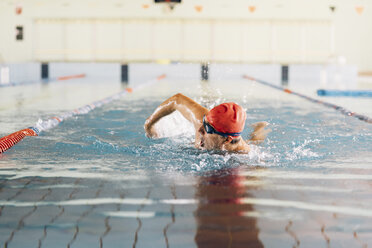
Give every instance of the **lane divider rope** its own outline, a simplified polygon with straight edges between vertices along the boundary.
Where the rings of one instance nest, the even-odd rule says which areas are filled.
[[[57,77],[57,81],[67,80],[71,79],[82,78],[86,77],[86,74],[76,74],[78,75],[73,75],[67,76]]]
[[[73,110],[64,113],[59,116],[53,116],[48,119],[44,120],[39,119],[35,126],[24,129],[18,131],[8,135],[0,138],[0,154],[4,152],[9,149],[22,140],[25,136],[37,136],[43,131],[45,131],[55,127],[65,120],[77,115],[87,114],[94,109],[100,107],[104,105],[120,98],[127,94],[155,83],[165,78],[167,75],[163,74],[152,80],[140,85],[135,88],[127,88],[124,90],[106,98],[94,102]]]
[[[372,97],[372,90],[338,90],[330,89],[332,90],[322,89],[318,89],[317,91],[317,95],[320,96],[340,97]]]
[[[338,111],[347,116],[351,116],[356,118],[362,121],[372,124],[372,118],[369,117],[361,114],[356,113],[352,111],[346,109],[341,106],[323,101],[313,98],[310,97],[300,93],[292,91],[292,90],[278,86],[272,84],[252,77],[247,75],[243,75],[243,78],[260,83],[261,84],[265,85],[270,87],[284,92],[290,94],[295,95],[314,103],[321,104],[327,107],[332,108]]]
[[[34,84],[42,82],[47,83],[60,81],[71,80],[69,79],[85,78],[86,76],[86,74],[77,74],[75,75],[71,75],[58,77],[46,79],[47,80],[35,81],[28,81],[16,83],[12,83],[2,84],[0,82],[0,87],[18,86],[25,85]]]

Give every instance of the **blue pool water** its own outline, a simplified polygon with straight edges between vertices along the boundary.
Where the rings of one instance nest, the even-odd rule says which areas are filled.
[[[28,137],[0,157],[0,243],[9,247],[364,247],[372,244],[372,192],[372,125],[295,97],[255,84],[240,81],[203,83],[199,82],[164,80],[86,114],[65,121],[55,128],[42,133],[39,137]],[[246,155],[198,150],[193,147],[192,126],[176,114],[159,124],[159,129],[166,137],[154,141],[145,137],[143,126],[144,121],[164,99],[178,92],[182,92],[209,108],[224,101],[235,101],[247,109],[248,118],[243,136],[248,137],[251,130],[249,124],[260,121],[268,121],[272,130],[264,144],[252,147],[252,151]],[[4,117],[4,131],[0,130],[1,137],[12,131],[34,125],[39,117],[46,118],[88,103],[121,89],[121,85],[97,83],[96,91],[86,94],[91,84],[77,82],[73,84],[45,86],[33,100],[21,95],[22,103],[18,108],[4,107],[0,115]],[[77,86],[83,96],[75,96],[73,106],[62,98],[55,103],[57,93],[64,89],[69,98]],[[40,95],[47,96],[39,101]]]

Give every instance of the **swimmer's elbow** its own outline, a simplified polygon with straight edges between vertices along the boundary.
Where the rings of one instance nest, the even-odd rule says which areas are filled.
[[[182,93],[178,93],[174,95],[170,98],[173,100],[176,102],[177,102],[181,99],[184,99],[185,97]]]
[[[182,93],[178,93],[173,96],[180,97],[185,97]]]

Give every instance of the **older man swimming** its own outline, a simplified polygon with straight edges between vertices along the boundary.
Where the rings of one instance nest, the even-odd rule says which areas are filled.
[[[180,93],[178,93],[160,104],[160,105],[146,121],[144,126],[147,136],[151,138],[158,138],[159,136],[154,126],[161,118],[168,115],[177,110],[188,120],[194,125],[195,131],[195,147],[201,149],[230,151],[235,152],[248,153],[250,149],[249,143],[259,143],[263,141],[270,130],[264,129],[268,124],[267,122],[260,122],[252,125],[254,129],[249,140],[245,141],[241,137],[241,133],[244,129],[246,117],[246,113],[241,106],[233,102],[223,103],[209,110],[196,102]]]

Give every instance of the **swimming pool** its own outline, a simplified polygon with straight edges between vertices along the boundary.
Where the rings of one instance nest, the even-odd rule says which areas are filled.
[[[372,243],[372,196],[372,125],[296,97],[245,80],[200,82],[198,81],[166,79],[95,110],[85,115],[81,115],[61,123],[58,127],[42,133],[40,137],[28,137],[1,156],[0,163],[1,188],[0,193],[0,242],[9,247],[221,247],[296,247],[362,247]],[[152,141],[144,136],[143,122],[164,99],[180,91],[209,108],[224,101],[235,101],[247,109],[248,116],[243,136],[247,137],[250,131],[249,123],[268,121],[272,130],[263,146],[253,146],[251,154],[245,155],[195,150],[192,143],[191,126],[175,114],[159,127],[168,137]],[[18,95],[18,105],[8,105],[1,110],[1,136],[34,124],[39,117],[44,118],[78,107],[111,94],[123,88],[119,83],[92,82],[88,79],[61,84],[41,85],[30,97],[27,86],[17,91],[4,93],[12,102]],[[369,107],[362,109],[368,115]]]

